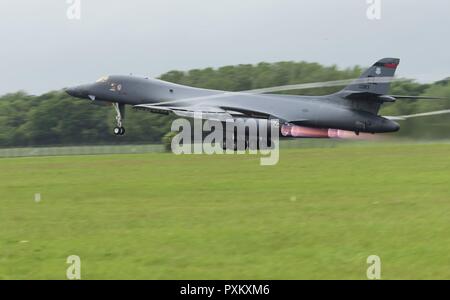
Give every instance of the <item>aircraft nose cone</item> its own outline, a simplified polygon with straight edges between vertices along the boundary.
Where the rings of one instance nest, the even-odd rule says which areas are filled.
[[[79,95],[79,90],[78,92],[77,88],[73,87],[67,87],[69,88],[64,88],[64,91],[71,96],[76,97]]]
[[[65,92],[71,96],[81,98],[86,98],[88,94],[89,88],[90,90],[90,85],[78,85],[80,86],[69,87],[64,89]]]

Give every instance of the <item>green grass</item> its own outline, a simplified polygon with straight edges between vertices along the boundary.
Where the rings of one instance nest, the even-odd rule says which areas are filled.
[[[258,157],[253,155],[193,155],[151,154],[20,158],[0,159],[0,279],[65,279],[67,257],[74,254],[81,257],[82,279],[366,279],[367,257],[373,254],[381,257],[383,279],[415,279],[450,278],[450,145],[383,145],[318,149],[286,149],[281,152],[279,165],[260,167]],[[34,203],[34,193],[42,193],[42,202]]]

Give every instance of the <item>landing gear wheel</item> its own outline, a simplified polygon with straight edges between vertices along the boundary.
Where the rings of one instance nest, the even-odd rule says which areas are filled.
[[[117,135],[123,135],[125,133],[125,129],[122,127],[115,127],[114,130],[114,134]]]

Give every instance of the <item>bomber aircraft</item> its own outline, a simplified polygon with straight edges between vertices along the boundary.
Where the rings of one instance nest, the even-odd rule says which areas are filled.
[[[389,95],[390,82],[394,80],[394,74],[400,62],[398,58],[383,58],[366,70],[359,79],[320,83],[316,84],[312,83],[239,92],[232,92],[191,87],[144,77],[115,75],[102,77],[94,83],[86,84],[64,89],[69,95],[90,100],[94,102],[108,102],[112,104],[117,114],[114,135],[124,135],[123,121],[126,105],[153,113],[172,114],[183,117],[194,118],[198,116],[202,119],[225,122],[239,118],[247,118],[271,120],[278,120],[281,137],[328,138],[338,137],[341,131],[358,133],[385,133],[398,131],[400,127],[396,121],[416,117],[450,113],[450,110],[444,110],[412,115],[390,117],[379,115],[380,107],[385,103],[403,99],[434,99],[429,97],[398,95]],[[276,91],[313,88],[317,87],[346,85],[341,91],[326,96],[302,96],[270,93]]]

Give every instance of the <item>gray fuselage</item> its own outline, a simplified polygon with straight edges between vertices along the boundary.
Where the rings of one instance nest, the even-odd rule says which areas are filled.
[[[398,131],[400,127],[397,123],[377,115],[376,111],[370,109],[371,103],[366,101],[364,105],[336,94],[324,96],[302,96],[271,94],[238,93],[196,88],[153,79],[130,76],[115,75],[102,78],[95,83],[82,85],[66,89],[70,95],[80,98],[130,105],[148,104],[155,103],[159,105],[165,105],[187,107],[200,107],[207,106],[239,111],[247,111],[269,116],[282,122],[308,127],[339,129],[360,132],[381,133]]]

